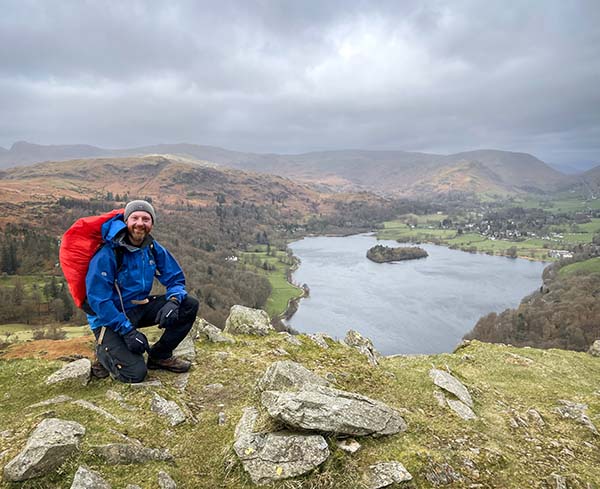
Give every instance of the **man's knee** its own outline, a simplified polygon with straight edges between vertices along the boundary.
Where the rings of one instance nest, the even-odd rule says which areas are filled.
[[[187,295],[183,301],[180,307],[180,319],[186,321],[193,320],[195,319],[199,309],[199,302],[194,296]]]
[[[147,367],[143,356],[139,355],[141,357],[134,362],[128,365],[123,365],[118,371],[117,379],[123,382],[128,383],[138,383],[143,382],[145,378],[147,373]]]

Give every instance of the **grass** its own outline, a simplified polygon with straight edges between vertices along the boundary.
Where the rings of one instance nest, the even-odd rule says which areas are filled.
[[[32,340],[34,331],[45,328],[41,326],[32,327],[31,325],[21,324],[2,324],[0,327],[0,339],[7,339],[11,342],[20,342]],[[88,326],[61,325],[60,329],[66,332],[66,338],[73,338],[83,336],[88,334],[90,330]]]
[[[468,233],[458,234],[455,230],[445,229],[436,229],[432,221],[433,216],[430,216],[427,226],[433,226],[433,228],[427,227],[418,227],[412,228],[405,224],[405,220],[388,221],[384,223],[384,229],[377,231],[377,238],[393,240],[419,242],[430,242],[468,251],[476,249],[477,252],[495,255],[503,255],[512,247],[516,248],[518,257],[535,260],[552,261],[548,256],[548,250],[544,246],[555,247],[545,240],[537,239],[529,239],[517,242],[502,240],[492,240],[485,236],[475,233]],[[442,220],[443,216],[435,215]]]
[[[279,258],[287,258],[287,254],[280,251],[277,252],[277,256],[271,256],[266,251],[244,252],[241,257],[245,264],[252,267],[258,273],[265,275],[268,279],[271,285],[272,291],[264,308],[271,317],[280,316],[285,312],[291,299],[297,298],[302,296],[302,289],[291,284],[287,280],[288,273],[290,269],[291,265],[281,262]],[[271,266],[273,270],[266,270],[262,268],[262,264],[266,262]]]
[[[319,375],[333,374],[336,388],[362,393],[401,410],[409,426],[406,433],[378,438],[358,438],[363,448],[353,456],[338,450],[332,437],[327,437],[332,455],[322,466],[309,475],[264,487],[275,489],[309,489],[364,488],[362,476],[374,462],[397,460],[403,463],[414,477],[413,483],[402,487],[435,488],[426,478],[439,464],[448,464],[463,477],[450,485],[459,488],[475,487],[506,488],[541,487],[542,482],[554,472],[567,477],[569,487],[594,487],[600,484],[598,439],[585,427],[555,414],[560,398],[588,404],[590,419],[597,420],[600,413],[600,397],[596,394],[600,368],[598,359],[583,353],[504,346],[474,342],[453,354],[384,358],[378,368],[369,367],[365,358],[353,350],[331,341],[329,350],[322,350],[303,335],[301,347],[288,344],[280,335],[272,334],[264,338],[242,337],[234,345],[218,345],[202,341],[197,343],[198,360],[183,395],[173,387],[174,374],[163,372],[151,372],[164,385],[153,389],[135,389],[108,379],[92,381],[88,386],[44,386],[42,381],[62,364],[26,359],[0,362],[0,385],[4,396],[1,410],[3,429],[11,432],[0,440],[0,452],[8,451],[2,460],[4,464],[21,450],[29,434],[43,417],[52,416],[81,422],[86,428],[80,452],[69,459],[58,472],[37,480],[16,484],[0,481],[0,488],[69,488],[78,465],[85,464],[101,473],[115,488],[137,483],[144,489],[156,488],[158,470],[166,470],[181,487],[240,489],[255,488],[231,450],[234,429],[244,406],[260,406],[254,384],[271,362],[284,359],[298,361]],[[175,457],[175,463],[154,462],[138,465],[107,465],[90,453],[94,445],[123,442],[120,433],[151,447],[168,448]],[[447,408],[439,406],[432,395],[434,388],[428,374],[432,366],[449,370],[467,386],[473,398],[477,421],[462,421]],[[173,428],[149,409],[153,390],[184,407],[195,418]],[[120,426],[69,402],[48,407],[27,408],[32,404],[62,394],[91,401],[125,421]],[[542,415],[545,425],[511,426],[517,416],[527,420],[527,410],[534,408]],[[109,389],[120,393],[135,411],[130,411],[105,396]],[[204,386],[218,382],[225,387],[217,393],[204,390]],[[218,412],[226,413],[226,425],[217,425]],[[274,353],[275,348],[283,348],[289,353],[283,358]],[[264,411],[261,425],[268,426]]]
[[[554,199],[546,199],[542,200],[532,198],[516,202],[515,204],[525,208],[540,208],[548,211],[559,212],[572,212],[585,211],[591,209],[600,209],[600,199],[591,200],[583,199],[579,196],[571,196],[567,195]]]
[[[600,257],[596,257],[583,261],[571,264],[561,268],[558,275],[564,276],[575,273],[600,273]]]

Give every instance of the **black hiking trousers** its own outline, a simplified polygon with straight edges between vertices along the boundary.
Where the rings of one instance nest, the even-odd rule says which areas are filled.
[[[136,383],[144,381],[147,371],[146,363],[143,354],[137,354],[129,351],[121,335],[108,328],[99,328],[93,331],[97,339],[96,354],[99,361],[110,373],[112,377],[126,383]],[[149,355],[155,359],[166,359],[171,357],[174,350],[189,332],[194,323],[199,307],[199,303],[197,299],[188,295],[180,304],[178,319],[174,324],[165,329],[159,340],[151,347]],[[127,316],[136,329],[156,325],[155,319],[158,312],[166,303],[167,299],[165,295],[149,296],[149,303],[139,305],[127,312]],[[105,331],[100,341],[101,330]]]

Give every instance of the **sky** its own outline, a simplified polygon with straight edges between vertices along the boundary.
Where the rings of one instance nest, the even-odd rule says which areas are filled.
[[[600,164],[600,0],[502,0],[474,1],[253,0],[184,1],[76,0],[1,0],[0,39],[0,146],[7,148],[20,139],[39,144],[89,144],[113,149],[164,143],[186,142],[261,153],[294,153],[340,149],[401,150],[447,154],[474,149],[490,148],[531,153],[550,164],[583,168]]]

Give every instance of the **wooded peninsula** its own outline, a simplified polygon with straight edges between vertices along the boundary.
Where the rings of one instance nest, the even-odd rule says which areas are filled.
[[[428,253],[423,249],[419,247],[401,247],[393,248],[382,245],[377,245],[367,250],[367,258],[375,262],[380,263],[409,260],[428,257]]]

